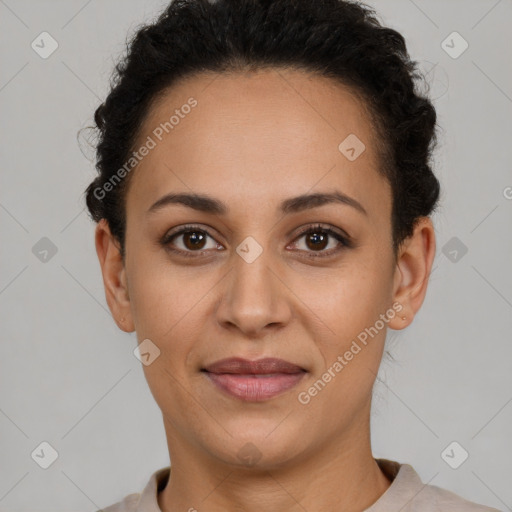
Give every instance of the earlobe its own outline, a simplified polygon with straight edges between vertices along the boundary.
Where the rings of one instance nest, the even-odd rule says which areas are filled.
[[[122,331],[129,332],[133,332],[134,328],[131,312],[126,275],[126,269],[121,254],[119,243],[112,234],[106,219],[101,219],[96,227],[95,236],[95,240],[96,250],[101,268],[103,279],[106,300],[115,322]]]
[[[394,278],[394,286],[393,301],[401,304],[402,308],[398,315],[388,323],[392,329],[402,329],[411,323],[416,313],[420,308],[425,298],[432,265],[435,254],[435,234],[431,219],[427,217],[422,217],[416,223],[413,234],[400,247]]]

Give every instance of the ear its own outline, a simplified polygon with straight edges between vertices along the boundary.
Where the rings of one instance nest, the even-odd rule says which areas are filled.
[[[101,268],[103,279],[106,299],[110,310],[115,321],[119,328],[126,332],[131,332],[135,331],[132,317],[126,277],[126,272],[120,249],[119,243],[111,233],[106,219],[101,219],[96,228],[95,235],[95,240],[96,250]]]
[[[388,324],[392,329],[402,329],[411,323],[416,313],[420,309],[425,297],[436,248],[435,239],[435,234],[431,219],[427,217],[422,217],[417,221],[412,235],[400,246],[394,278],[393,301],[402,305],[402,309],[398,313]],[[401,319],[406,316],[406,320]]]

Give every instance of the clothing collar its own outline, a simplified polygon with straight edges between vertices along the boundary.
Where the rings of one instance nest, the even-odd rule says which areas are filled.
[[[403,507],[409,502],[423,489],[424,485],[419,476],[411,465],[394,461],[387,459],[377,458],[376,461],[381,469],[391,482],[390,487],[382,494],[378,500],[365,510],[365,512],[386,512]],[[164,489],[170,476],[171,467],[167,466],[159,469],[152,474],[146,486],[140,496],[135,512],[161,512],[157,499],[158,492]]]

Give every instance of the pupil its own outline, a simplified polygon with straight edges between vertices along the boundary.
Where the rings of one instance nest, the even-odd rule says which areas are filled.
[[[327,236],[324,234],[316,232],[313,232],[308,239],[309,240],[313,239],[313,246],[309,248],[318,249],[323,249],[326,245]],[[323,242],[321,241],[325,242],[320,246],[318,246],[318,241]]]
[[[185,235],[185,239],[187,247],[190,248],[197,248],[205,238],[204,235],[201,234],[197,232],[187,232]],[[188,247],[189,245],[190,244],[186,242],[191,242],[191,247]]]
[[[308,246],[313,249],[323,249],[326,245],[326,243],[328,236],[320,232],[315,232],[311,233],[308,239]],[[186,244],[188,248],[198,248],[203,241],[205,237],[200,233],[193,231],[189,231],[185,235]],[[309,242],[312,240],[312,243]]]

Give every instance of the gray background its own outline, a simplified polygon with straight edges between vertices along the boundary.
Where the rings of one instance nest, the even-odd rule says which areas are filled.
[[[93,240],[94,226],[84,210],[83,191],[95,174],[90,147],[82,153],[76,139],[77,130],[91,124],[95,106],[106,96],[112,64],[125,49],[125,36],[156,16],[167,2],[124,0],[0,0],[0,119],[1,178],[0,217],[2,229],[0,291],[2,338],[0,346],[0,511],[94,511],[142,489],[152,472],[169,463],[161,415],[144,380],[141,364],[133,354],[137,339],[117,329],[107,308]],[[389,0],[369,3],[377,7],[382,20],[405,35],[411,55],[427,74],[442,128],[434,165],[443,187],[442,206],[434,217],[438,246],[427,298],[413,324],[403,331],[389,331],[389,348],[396,361],[383,361],[375,391],[372,437],[374,455],[412,464],[425,483],[444,487],[471,500],[511,511],[512,444],[510,438],[512,419],[512,187],[512,79],[510,52],[512,45],[512,2],[508,0],[453,1]],[[48,31],[60,46],[48,59],[42,59],[30,46],[42,31]],[[453,470],[440,455],[455,440],[470,454],[467,461]],[[469,48],[455,60],[440,45],[455,30],[469,43]],[[31,455],[46,440],[59,454],[49,469],[42,469]],[[58,248],[41,262],[38,242],[45,236]],[[460,48],[459,40],[448,44]]]

